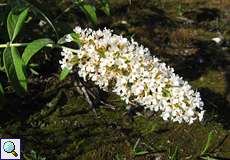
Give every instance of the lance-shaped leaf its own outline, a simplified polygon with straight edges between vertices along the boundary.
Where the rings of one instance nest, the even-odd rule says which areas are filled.
[[[22,55],[22,59],[25,65],[27,65],[30,59],[44,47],[49,44],[53,44],[53,41],[49,39],[39,39],[35,40],[28,45],[25,49]]]
[[[4,65],[9,81],[11,82],[17,93],[19,93],[19,94],[27,90],[27,79],[25,73],[23,62],[18,53],[17,49],[14,47],[10,47],[5,48],[3,57]]]
[[[71,71],[67,68],[64,68],[61,72],[60,77],[59,75],[59,80],[61,80],[61,81],[65,79],[70,72]]]
[[[20,15],[15,14],[13,11],[10,12],[7,19],[7,28],[10,40],[11,40],[12,43],[20,31],[23,25],[28,14],[29,9],[25,9],[24,11],[20,13]]]
[[[109,1],[107,0],[100,0],[102,7],[101,5],[101,10],[108,16],[110,16],[110,12]]]
[[[96,11],[95,7],[89,4],[81,4],[80,9],[81,7],[81,9],[87,16],[91,21],[94,25],[95,24],[97,23],[97,18]]]

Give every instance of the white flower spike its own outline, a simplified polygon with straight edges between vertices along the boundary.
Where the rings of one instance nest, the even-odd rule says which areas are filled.
[[[131,102],[140,104],[152,111],[160,111],[163,119],[181,123],[184,122],[191,124],[197,119],[201,121],[204,115],[203,104],[199,93],[192,90],[190,85],[180,77],[174,73],[174,69],[161,62],[155,57],[151,56],[150,51],[137,43],[132,38],[130,42],[127,38],[112,33],[112,30],[106,29],[94,31],[91,29],[83,29],[77,26],[74,30],[75,33],[79,34],[81,46],[76,55],[67,49],[62,50],[62,54],[63,58],[60,62],[62,69],[66,67],[71,70],[75,64],[79,68],[78,75],[85,80],[91,80],[103,90],[113,92],[120,96],[127,104]],[[77,64],[75,62],[76,57],[77,59]]]

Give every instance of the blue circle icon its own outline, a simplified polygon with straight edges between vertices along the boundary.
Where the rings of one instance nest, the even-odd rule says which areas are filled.
[[[10,153],[11,153],[15,150],[15,146],[13,142],[9,141],[8,141],[4,143],[3,148],[5,152]]]

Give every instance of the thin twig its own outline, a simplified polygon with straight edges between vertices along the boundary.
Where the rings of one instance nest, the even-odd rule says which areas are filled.
[[[116,107],[112,105],[105,102],[98,97],[99,96],[94,95],[92,91],[90,90],[88,90],[88,92],[94,99],[98,99],[100,103],[104,105],[109,107],[110,109],[115,110],[116,108]]]
[[[108,107],[110,107],[108,108],[114,110],[117,108],[111,104],[109,104],[100,99],[100,97],[95,95],[90,89],[87,89],[88,95],[89,93],[91,97],[92,96],[95,100],[96,99],[102,104]],[[83,82],[81,82],[80,78],[79,81],[81,86],[85,86]]]
[[[96,117],[98,117],[94,106],[92,101],[91,100],[86,88],[84,88],[86,87],[82,85],[81,88],[82,91],[86,99],[86,100],[92,109]]]

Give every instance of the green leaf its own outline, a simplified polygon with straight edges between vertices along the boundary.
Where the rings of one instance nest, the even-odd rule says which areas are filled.
[[[29,9],[28,8],[26,9],[18,15],[14,13],[13,12],[15,11],[11,11],[8,16],[7,21],[7,28],[10,40],[11,40],[12,43],[20,31],[23,25],[28,14]]]
[[[81,7],[81,9],[87,16],[91,21],[94,25],[95,24],[97,23],[97,18],[96,11],[95,7],[89,4],[81,4],[80,9]]]
[[[14,47],[10,47],[12,48],[6,47],[8,48],[5,48],[3,57],[4,65],[7,75],[8,78],[11,82],[17,93],[22,93],[27,90],[27,79],[25,73],[23,62],[19,55],[17,49]]]
[[[101,2],[101,6],[102,4],[101,9],[107,16],[108,16],[112,15],[110,13],[109,1],[107,0],[100,0]]]
[[[30,59],[40,50],[48,44],[53,44],[53,41],[49,39],[39,39],[35,40],[28,45],[25,49],[22,55],[22,59],[25,65],[27,65]]]
[[[70,35],[71,36],[73,40],[72,41],[80,45],[81,43],[79,37],[80,39],[80,35],[76,33],[69,33],[71,34],[67,34],[63,36],[63,37],[59,39],[57,43],[60,44],[68,43],[68,41],[66,41],[68,35]]]
[[[0,81],[0,96],[4,94],[4,90],[2,85]]]
[[[61,81],[65,79],[70,72],[71,71],[67,68],[64,68],[61,72],[60,77],[59,75],[59,80],[61,80]]]
[[[73,39],[74,42],[80,45],[81,45],[80,36],[80,35],[76,33],[72,33],[70,34]]]

